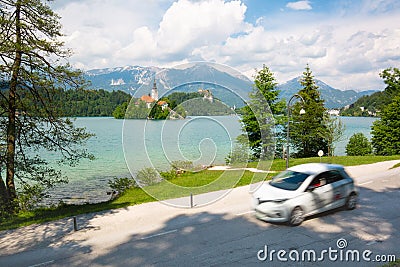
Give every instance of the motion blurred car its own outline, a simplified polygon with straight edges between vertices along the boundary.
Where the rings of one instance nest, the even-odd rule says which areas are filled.
[[[299,225],[304,221],[305,217],[341,207],[351,210],[356,208],[358,196],[358,192],[351,177],[346,172],[343,166],[331,164],[311,163],[292,167],[280,173],[267,183],[264,183],[253,195],[253,202],[257,218],[269,222],[287,222],[293,226]]]

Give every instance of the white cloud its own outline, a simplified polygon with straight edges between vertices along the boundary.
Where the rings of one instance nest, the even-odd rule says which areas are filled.
[[[311,10],[312,8],[311,4],[310,6],[310,1],[299,1],[295,2],[291,2],[287,3],[286,7],[295,10]]]
[[[61,2],[58,11],[63,16],[62,23],[68,36],[66,40],[67,46],[73,48],[77,54],[70,60],[77,66],[88,69],[132,65],[144,65],[169,66],[194,60],[205,60],[229,65],[248,74],[254,74],[254,68],[261,68],[264,63],[274,72],[279,83],[300,75],[308,62],[316,78],[320,79],[337,88],[382,89],[381,80],[378,74],[382,69],[393,66],[398,68],[400,61],[400,22],[399,10],[388,10],[388,6],[393,7],[393,1],[380,1],[376,4],[371,1],[364,0],[360,8],[368,11],[350,16],[334,14],[314,17],[309,14],[296,13],[296,17],[286,18],[287,14],[269,15],[253,19],[254,25],[246,21],[247,7],[242,1],[212,0],[168,0],[156,1],[122,0],[84,0],[80,1]],[[310,1],[290,2],[286,7],[298,10],[312,9]],[[386,10],[381,15],[379,10]],[[273,27],[269,27],[269,23],[273,23]]]
[[[157,31],[157,48],[161,51],[163,56],[174,55],[178,53],[186,52],[190,53],[194,48],[206,45],[218,44],[225,41],[231,35],[246,30],[246,23],[244,23],[244,15],[246,11],[246,7],[239,1],[226,2],[219,0],[201,1],[191,2],[187,0],[180,0],[172,5],[165,13]]]

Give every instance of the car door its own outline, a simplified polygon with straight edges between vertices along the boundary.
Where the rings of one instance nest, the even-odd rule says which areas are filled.
[[[332,185],[331,183],[328,183],[329,172],[325,172],[316,176],[312,181],[308,189],[312,197],[314,204],[314,209],[321,209],[325,207],[331,203],[333,199],[333,194],[334,194],[333,190]]]
[[[346,200],[346,185],[349,183],[344,178],[339,171],[330,171],[330,173],[328,177],[328,184],[329,182],[332,186],[333,192],[332,206],[337,207],[342,206]]]

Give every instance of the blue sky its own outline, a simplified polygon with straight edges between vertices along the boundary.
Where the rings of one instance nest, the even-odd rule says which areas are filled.
[[[194,61],[209,61],[230,66],[250,77],[264,64],[270,68],[280,84],[301,74],[308,63],[316,78],[320,79],[338,89],[351,89],[364,90],[385,88],[378,74],[384,69],[390,67],[400,67],[400,0],[322,0],[318,1],[256,0],[63,0],[53,2],[53,8],[61,15],[64,28],[66,45],[76,51],[70,62],[79,68],[86,69],[114,67],[132,65],[170,67]]]

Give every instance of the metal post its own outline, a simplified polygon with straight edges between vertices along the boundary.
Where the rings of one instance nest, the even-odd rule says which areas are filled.
[[[73,217],[74,231],[78,231],[77,222],[76,216]]]
[[[290,114],[291,116],[290,102],[296,97],[300,99],[304,105],[305,102],[302,96],[298,94],[294,94],[289,100],[287,104],[288,119],[287,126],[287,137],[286,154],[286,169],[290,168],[289,167],[289,161],[290,153],[289,148],[290,140],[289,142],[290,134],[289,136],[290,128]]]
[[[290,138],[289,134],[290,118],[290,99],[287,106],[288,111],[288,115],[287,132],[287,137],[286,154],[286,169],[290,168],[289,167],[289,159],[290,155],[289,148],[289,138]],[[292,95],[292,97],[291,100],[293,97]]]
[[[193,208],[193,195],[191,192],[190,197],[190,207]]]

